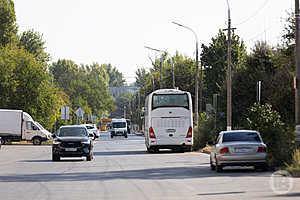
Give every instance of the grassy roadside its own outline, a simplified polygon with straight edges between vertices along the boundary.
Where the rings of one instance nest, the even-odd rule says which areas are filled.
[[[33,145],[31,141],[21,141],[19,142],[11,142],[11,145]],[[52,137],[50,140],[42,142],[41,146],[42,145],[51,145],[53,140]],[[9,143],[8,145],[10,145]]]
[[[292,163],[291,164],[286,166],[285,170],[289,172],[292,176],[296,177],[300,177],[300,150],[296,150],[293,155]]]

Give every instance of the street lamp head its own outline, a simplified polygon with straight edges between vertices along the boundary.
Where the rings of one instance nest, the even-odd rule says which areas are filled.
[[[184,26],[176,22],[172,22],[172,23],[182,27]]]

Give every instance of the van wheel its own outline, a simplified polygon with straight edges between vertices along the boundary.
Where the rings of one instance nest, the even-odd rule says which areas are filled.
[[[40,137],[34,137],[32,140],[33,145],[41,145],[42,141]]]

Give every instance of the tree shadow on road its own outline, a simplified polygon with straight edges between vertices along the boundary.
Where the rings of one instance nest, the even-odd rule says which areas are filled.
[[[117,179],[126,180],[130,179],[153,180],[180,179],[191,179],[215,177],[229,177],[260,176],[258,177],[265,176],[269,177],[271,173],[265,172],[264,173],[246,170],[235,170],[233,171],[229,170],[222,173],[217,173],[213,171],[210,171],[209,167],[205,166],[199,166],[195,167],[177,167],[155,168],[132,170],[106,171],[91,172],[61,173],[48,173],[26,174],[0,176],[0,182],[53,182],[76,181],[96,181],[119,180]]]
[[[100,152],[94,152],[94,156],[112,156],[127,155],[143,155],[147,154],[147,151],[140,150],[142,151],[116,151]]]

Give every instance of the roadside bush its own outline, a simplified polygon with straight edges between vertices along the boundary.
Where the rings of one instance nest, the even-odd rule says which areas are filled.
[[[285,125],[282,121],[278,112],[274,110],[272,110],[272,106],[268,104],[263,105],[255,104],[249,109],[249,111],[247,120],[249,128],[250,129],[259,131],[263,139],[267,146],[268,150],[268,159],[270,167],[277,167],[282,166],[284,162],[290,162],[292,153],[294,148],[293,142],[294,138],[294,132],[291,128],[285,127]]]
[[[216,136],[216,132],[214,126],[214,118],[206,113],[201,113],[201,115],[199,115],[198,126],[198,127],[194,129],[194,149],[198,149],[203,148],[205,147],[208,141],[212,141],[214,140]]]
[[[289,165],[287,165],[286,170],[292,174],[295,175],[293,174],[297,174],[299,177],[300,173],[300,150],[296,150],[293,155],[291,164]]]

